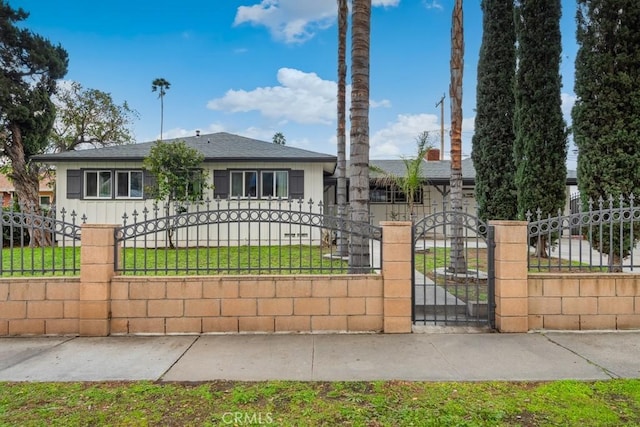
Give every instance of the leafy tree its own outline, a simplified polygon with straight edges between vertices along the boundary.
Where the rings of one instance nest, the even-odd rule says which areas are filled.
[[[450,70],[451,78],[449,90],[451,99],[451,155],[450,200],[451,208],[454,213],[461,213],[463,201],[462,190],[462,141],[461,136],[463,115],[462,110],[462,90],[464,63],[464,40],[463,17],[463,0],[455,0],[454,8],[452,14],[451,47]],[[454,214],[454,222],[452,229],[451,255],[449,269],[454,272],[465,272],[467,268],[464,256],[464,248],[462,216]]]
[[[561,38],[559,25],[561,14],[560,0],[548,0],[542,1],[520,0],[516,12],[516,26],[518,46],[518,66],[516,74],[516,106],[514,118],[514,125],[516,137],[514,147],[516,170],[516,185],[518,197],[518,217],[525,218],[526,212],[540,209],[543,215],[554,215],[564,206],[566,194],[566,176],[567,132],[561,109],[561,77],[559,71],[561,56]],[[545,241],[537,247],[538,256],[548,256]]]
[[[278,132],[274,134],[273,139],[273,143],[278,145],[282,145],[282,146],[286,145],[286,139],[283,133],[279,132]]]
[[[207,184],[207,172],[200,168],[205,156],[196,149],[189,146],[183,141],[164,142],[159,140],[154,145],[143,162],[144,167],[155,177],[155,188],[150,189],[154,194],[155,201],[165,201],[165,207],[168,216],[172,202],[177,202],[177,212],[185,210],[183,203],[197,201],[202,198],[204,190],[211,187]],[[168,241],[170,248],[174,247],[172,240],[173,230],[168,228]]]
[[[514,180],[515,168],[513,157],[514,134],[513,119],[515,104],[514,89],[516,57],[515,48],[514,6],[512,1],[496,0],[482,0],[481,5],[483,13],[483,33],[477,72],[475,130],[472,142],[472,158],[476,172],[475,191],[479,217],[485,221],[490,219],[501,220],[515,219],[517,215],[517,198]]]
[[[39,203],[38,195],[40,167],[30,160],[32,156],[44,152],[48,144],[48,137],[55,118],[55,108],[51,98],[56,89],[56,80],[62,78],[67,72],[68,58],[67,53],[60,45],[56,46],[46,39],[24,28],[19,28],[16,24],[26,19],[29,14],[22,9],[12,9],[4,0],[0,0],[0,142],[4,154],[10,162],[10,177],[14,183],[17,196],[21,203],[37,211]],[[35,246],[46,245],[48,241],[48,235],[35,229],[30,244]]]
[[[159,93],[158,97],[160,98],[161,104],[161,114],[160,135],[160,140],[164,139],[163,138],[163,127],[164,109],[163,100],[167,90],[170,88],[170,82],[163,78],[157,78],[152,81],[152,92],[158,91]]]
[[[116,105],[113,101],[110,94],[94,89],[84,89],[80,83],[73,82],[67,87],[63,88],[59,87],[56,98],[57,110],[57,116],[51,134],[51,151],[58,152],[69,151],[81,148],[82,144],[89,144],[95,148],[110,145],[133,143],[134,137],[129,127],[137,116],[137,112],[131,109],[125,101],[122,105]]]
[[[351,98],[350,155],[350,186],[349,190],[352,221],[369,223],[369,94],[370,48],[371,0],[353,0],[351,54],[352,63],[351,72],[352,87]],[[352,234],[350,242],[349,267],[351,273],[368,272],[370,266],[369,253],[369,240]]]
[[[640,61],[640,3],[636,0],[579,0],[577,12],[577,40],[579,48],[576,59],[575,80],[575,91],[577,99],[572,112],[572,127],[575,143],[578,149],[578,182],[583,203],[586,208],[589,198],[597,202],[602,197],[608,206],[608,197],[612,195],[616,208],[620,203],[619,196],[640,195],[640,69],[638,65]],[[606,253],[613,250],[616,263],[628,255],[631,247],[640,238],[640,230],[634,230],[633,241],[628,236],[621,253],[619,232],[610,237],[608,228],[600,240],[600,236],[593,236],[594,247],[600,247]],[[628,228],[624,234],[630,236]]]
[[[402,157],[405,168],[405,176],[399,176],[392,174],[378,167],[372,165],[369,169],[383,176],[375,180],[382,185],[391,185],[402,191],[407,196],[407,205],[410,216],[413,220],[414,214],[414,209],[416,197],[419,193],[424,183],[424,178],[422,175],[422,167],[426,153],[433,147],[430,141],[429,131],[422,131],[416,139],[417,149],[415,157]]]
[[[347,0],[337,0],[338,8],[338,61],[337,94],[337,165],[336,169],[337,181],[336,201],[338,206],[338,217],[341,219],[346,219],[347,189],[346,164],[346,78],[347,74],[346,53],[348,22],[348,7]],[[337,255],[344,256],[348,254],[348,242],[345,233],[339,232],[337,236]]]

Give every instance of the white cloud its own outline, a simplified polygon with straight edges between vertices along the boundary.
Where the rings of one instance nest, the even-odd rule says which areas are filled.
[[[312,38],[318,31],[328,28],[334,23],[337,13],[337,5],[335,0],[261,0],[258,4],[238,7],[234,22],[235,26],[246,23],[258,26],[264,26],[268,28],[274,39],[288,43],[303,43]],[[372,7],[396,7],[401,0],[372,0]]]
[[[280,121],[282,125],[289,121],[304,124],[321,124],[328,125],[334,123],[336,119],[336,106],[337,86],[336,82],[322,79],[316,74],[289,68],[280,68],[277,74],[278,86],[256,88],[252,90],[228,90],[223,97],[214,99],[208,102],[207,107],[213,110],[232,112],[236,113],[241,112],[258,111],[265,117]],[[371,108],[390,106],[390,102],[386,100],[379,101],[371,100]],[[349,109],[350,99],[350,86],[347,86],[347,110]]]
[[[236,112],[258,111],[265,117],[279,120],[283,119],[308,124],[329,124],[335,119],[336,97],[337,86],[335,82],[324,80],[314,73],[306,73],[298,70],[287,68],[281,68],[277,74],[277,79],[281,86],[261,87],[249,91],[243,90],[230,90],[221,98],[211,100],[207,105],[209,109]]]
[[[276,40],[280,40],[286,43],[303,43],[313,37],[317,31],[329,27],[333,22],[337,13],[337,7],[335,1],[329,0],[311,0],[307,1],[295,0],[263,0],[258,4],[247,6],[240,6],[237,10],[234,25],[246,23],[266,26]]]
[[[415,154],[416,148],[416,137],[425,130],[430,132],[432,136],[434,144],[436,143],[437,135],[439,135],[440,125],[439,116],[431,114],[416,114],[412,115],[398,115],[394,122],[388,123],[386,127],[374,133],[370,138],[370,158],[382,158],[389,159],[398,158],[403,155],[411,155]]]
[[[443,10],[443,7],[438,0],[423,0],[423,2],[424,6],[428,9],[436,9]]]
[[[397,6],[400,2],[400,0],[372,0],[372,6],[375,7],[381,6],[382,7],[393,7]]]

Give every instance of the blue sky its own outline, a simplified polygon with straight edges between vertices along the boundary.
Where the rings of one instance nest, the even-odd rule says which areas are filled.
[[[164,138],[194,135],[196,128],[205,133],[223,131],[269,141],[275,132],[283,132],[289,145],[335,155],[337,48],[336,0],[120,0],[98,1],[76,0],[8,0],[13,8],[21,7],[31,13],[24,26],[66,48],[70,58],[67,79],[110,93],[117,103],[128,102],[141,116],[133,125],[138,142],[155,140],[160,135],[160,103],[157,92],[150,91],[153,78],[163,77],[172,84],[165,97]],[[444,93],[448,96],[451,12],[454,0],[373,0],[371,37],[370,124],[371,158],[397,158],[415,153],[415,138],[422,130],[430,131],[439,147],[440,109],[435,106]],[[482,18],[479,0],[467,0],[464,5],[465,43],[463,156],[470,156],[474,122],[476,68],[482,33]],[[563,0],[563,108],[567,114],[573,102],[573,81],[575,53],[575,0]],[[448,97],[445,103],[445,129],[450,128]],[[449,133],[445,131],[445,158],[449,152]],[[570,153],[569,166],[575,165],[575,156]]]

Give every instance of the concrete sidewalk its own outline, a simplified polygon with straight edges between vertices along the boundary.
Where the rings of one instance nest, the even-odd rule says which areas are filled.
[[[122,380],[189,381],[229,380],[256,381],[277,379],[312,381],[356,380],[473,381],[486,380],[550,380],[561,379],[604,380],[614,378],[640,378],[640,331],[587,333],[557,332],[518,334],[476,333],[430,333],[399,335],[317,335],[221,335],[87,338],[0,338],[0,381],[107,381]]]

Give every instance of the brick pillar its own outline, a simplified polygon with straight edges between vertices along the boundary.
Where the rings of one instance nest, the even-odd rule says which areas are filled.
[[[529,248],[527,233],[527,222],[519,221],[489,221],[495,228],[495,290],[496,312],[496,327],[501,332],[528,332],[528,268],[527,261]]]
[[[383,328],[385,333],[412,333],[412,319],[411,315],[412,309],[412,257],[413,253],[412,226],[412,222],[397,222],[385,221],[380,223],[383,229],[382,252],[382,273],[384,281],[383,294]]]
[[[81,255],[79,305],[79,335],[84,336],[108,336],[110,332],[111,292],[111,280],[114,274],[114,248],[115,242],[114,231],[116,226],[112,225],[90,224],[83,224],[81,238]]]

